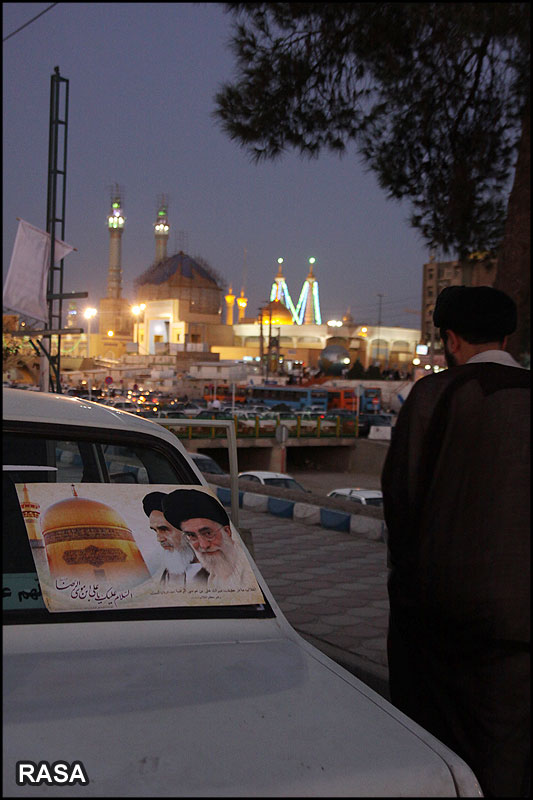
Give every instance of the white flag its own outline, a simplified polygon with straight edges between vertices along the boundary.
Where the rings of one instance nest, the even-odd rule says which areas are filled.
[[[3,290],[3,305],[9,309],[44,322],[48,322],[47,285],[50,266],[50,234],[37,228],[23,220],[19,220],[19,224],[8,273]],[[54,262],[59,262],[76,248],[56,238],[54,250]]]

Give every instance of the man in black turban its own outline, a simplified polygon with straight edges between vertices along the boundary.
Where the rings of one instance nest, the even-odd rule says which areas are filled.
[[[241,590],[255,586],[255,578],[242,548],[233,539],[229,518],[223,506],[210,494],[194,489],[178,489],[163,498],[163,511],[166,518],[172,525],[180,529],[193,549],[199,561],[209,574],[207,582],[208,588],[223,590]]]
[[[517,314],[516,305],[512,299],[503,292],[488,286],[471,287],[463,286],[451,286],[442,290],[437,299],[433,316],[434,325],[439,329],[448,366],[455,366],[461,363],[465,363],[475,354],[489,350],[499,350],[503,351],[507,336],[514,332],[517,322]],[[514,366],[518,366],[507,353],[504,362]],[[480,349],[473,345],[484,345]]]
[[[163,513],[163,499],[167,497],[164,492],[155,491],[145,495],[142,501],[144,511],[149,520],[150,528],[155,532],[158,542],[163,550],[163,563],[161,569],[153,578],[165,588],[199,588],[206,585],[207,579],[207,574],[200,564],[187,540],[179,528],[168,522]]]
[[[384,512],[388,530],[390,615],[388,638],[389,683],[392,702],[462,757],[475,772],[485,796],[518,797],[528,794],[530,733],[529,703],[530,579],[529,463],[530,375],[505,351],[506,337],[516,329],[516,305],[507,295],[490,287],[451,286],[439,293],[433,319],[443,341],[448,369],[417,380],[400,411],[382,473]]]

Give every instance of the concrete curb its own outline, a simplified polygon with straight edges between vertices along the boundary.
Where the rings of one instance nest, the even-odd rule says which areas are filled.
[[[334,530],[347,532],[374,541],[385,541],[386,529],[385,523],[381,520],[357,514],[350,514],[345,512],[280,498],[247,492],[239,491],[239,507],[258,512],[270,513],[279,517],[290,519],[310,525],[319,525],[324,528]],[[210,484],[210,488],[214,490],[219,500],[226,506],[231,505],[231,494],[230,489]]]

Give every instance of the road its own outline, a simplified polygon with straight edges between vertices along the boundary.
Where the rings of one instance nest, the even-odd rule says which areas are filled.
[[[317,470],[289,470],[290,474],[306,488],[318,494],[327,494],[328,492],[338,488],[347,487],[367,489],[381,489],[380,476],[376,474],[344,472],[329,472]]]

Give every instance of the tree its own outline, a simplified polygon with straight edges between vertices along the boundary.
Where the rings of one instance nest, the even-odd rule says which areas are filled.
[[[231,46],[236,56],[238,76],[234,83],[225,84],[216,95],[216,115],[224,130],[244,147],[255,160],[277,157],[290,148],[314,158],[324,149],[343,154],[351,142],[390,198],[409,199],[413,208],[410,221],[428,245],[464,259],[473,251],[495,250],[502,242],[506,220],[507,196],[521,134],[529,125],[529,5],[525,3],[228,3],[225,7],[237,17]],[[520,270],[520,280],[529,284],[529,264]],[[522,207],[523,186],[515,205]]]

